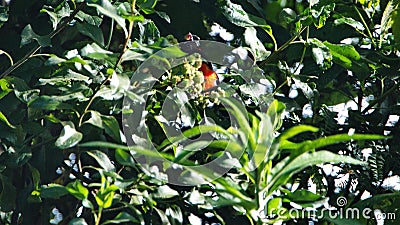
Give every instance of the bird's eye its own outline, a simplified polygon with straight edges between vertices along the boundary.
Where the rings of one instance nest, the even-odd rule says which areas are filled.
[[[185,35],[185,40],[193,40],[193,36],[189,31],[189,33]]]

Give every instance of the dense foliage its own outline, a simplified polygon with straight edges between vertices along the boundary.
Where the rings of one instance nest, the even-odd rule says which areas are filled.
[[[399,138],[400,4],[398,0],[323,1],[205,0],[13,0],[1,2],[0,12],[0,224],[270,224],[283,222],[290,224],[377,224],[376,211],[367,218],[336,218],[323,211],[329,208],[378,209],[380,213],[394,213],[395,217],[385,219],[385,224],[395,224],[399,218],[400,198],[398,187],[391,185],[390,180],[399,182],[400,170]],[[210,90],[204,90],[204,78],[199,70],[204,52],[186,52],[176,46],[190,32],[205,40],[217,41],[235,49],[239,69],[213,65],[224,79],[221,85]],[[145,157],[161,157],[185,166],[204,164],[225,156],[220,166],[229,170],[220,177],[215,177],[213,171],[203,170],[181,175],[187,183],[199,185],[186,186],[173,183],[159,167],[138,163],[138,155]],[[127,145],[134,136],[125,132],[126,117],[139,112],[126,107],[127,101],[141,104],[144,108],[143,118],[134,127],[148,135],[153,149],[144,144]],[[162,114],[171,94],[179,100],[175,115]],[[294,208],[303,208],[321,215],[316,219],[291,214]],[[166,71],[163,76],[152,78],[140,64]],[[172,57],[183,59],[182,64],[167,69]],[[168,54],[157,57],[156,53],[166,48]],[[171,134],[169,126],[184,132]],[[209,134],[207,143],[197,137]],[[224,149],[240,154],[227,155]],[[346,204],[338,204],[342,196]]]

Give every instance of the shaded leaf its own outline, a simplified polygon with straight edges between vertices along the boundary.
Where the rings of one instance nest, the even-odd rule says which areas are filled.
[[[79,32],[86,36],[90,37],[91,39],[102,46],[104,46],[104,39],[102,30],[98,27],[97,26],[86,23],[78,23],[80,22],[76,23],[76,26]]]
[[[40,189],[40,196],[43,198],[49,198],[58,199],[63,196],[69,193],[70,193],[67,188],[61,185],[57,184],[49,184],[47,185],[43,185]]]
[[[36,40],[40,46],[45,47],[51,46],[51,40],[49,36],[40,36],[35,33],[32,28],[30,24],[28,24],[23,30],[21,34],[21,46],[23,46],[32,42],[32,40]]]
[[[137,219],[128,213],[126,212],[120,212],[116,217],[110,220],[105,221],[102,225],[111,224],[130,223],[128,222],[137,223],[141,223]]]
[[[8,212],[14,209],[16,205],[17,190],[13,185],[10,179],[7,177],[3,175],[0,175],[1,186],[0,199],[0,206],[2,210],[3,211]]]

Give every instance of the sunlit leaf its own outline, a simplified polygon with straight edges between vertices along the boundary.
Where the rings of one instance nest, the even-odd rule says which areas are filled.
[[[75,180],[74,182],[69,183],[66,187],[67,191],[72,195],[77,198],[77,199],[82,200],[87,198],[89,194],[89,190],[85,187],[82,184],[79,180]]]
[[[75,130],[75,127],[73,123],[69,121],[67,122],[62,122],[63,126],[64,126],[62,131],[60,135],[56,141],[55,144],[58,148],[65,149],[72,147],[79,143],[82,139],[83,138],[83,134]]]
[[[94,7],[102,14],[111,18],[115,20],[124,32],[125,36],[129,35],[128,34],[126,27],[125,19],[118,15],[118,12],[115,6],[113,6],[109,0],[88,0],[88,5]]]
[[[4,122],[5,124],[11,128],[15,129],[16,127],[10,123],[5,115],[0,111],[0,121]]]
[[[101,167],[107,171],[115,171],[115,167],[106,154],[98,150],[90,150],[92,151],[88,151],[87,154],[94,158]]]
[[[315,61],[319,67],[325,70],[331,67],[332,63],[332,55],[329,48],[323,43],[319,40],[314,38],[310,38],[309,40],[309,44],[310,44],[312,49],[313,57]]]

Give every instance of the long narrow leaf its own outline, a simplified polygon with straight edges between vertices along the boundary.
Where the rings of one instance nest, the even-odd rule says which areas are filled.
[[[306,152],[302,154],[291,160],[287,157],[272,168],[268,181],[267,190],[269,194],[278,188],[278,187],[286,182],[297,172],[301,171],[309,166],[316,165],[322,163],[338,163],[361,164],[365,164],[367,163],[350,157],[336,154],[324,150],[316,152]]]

